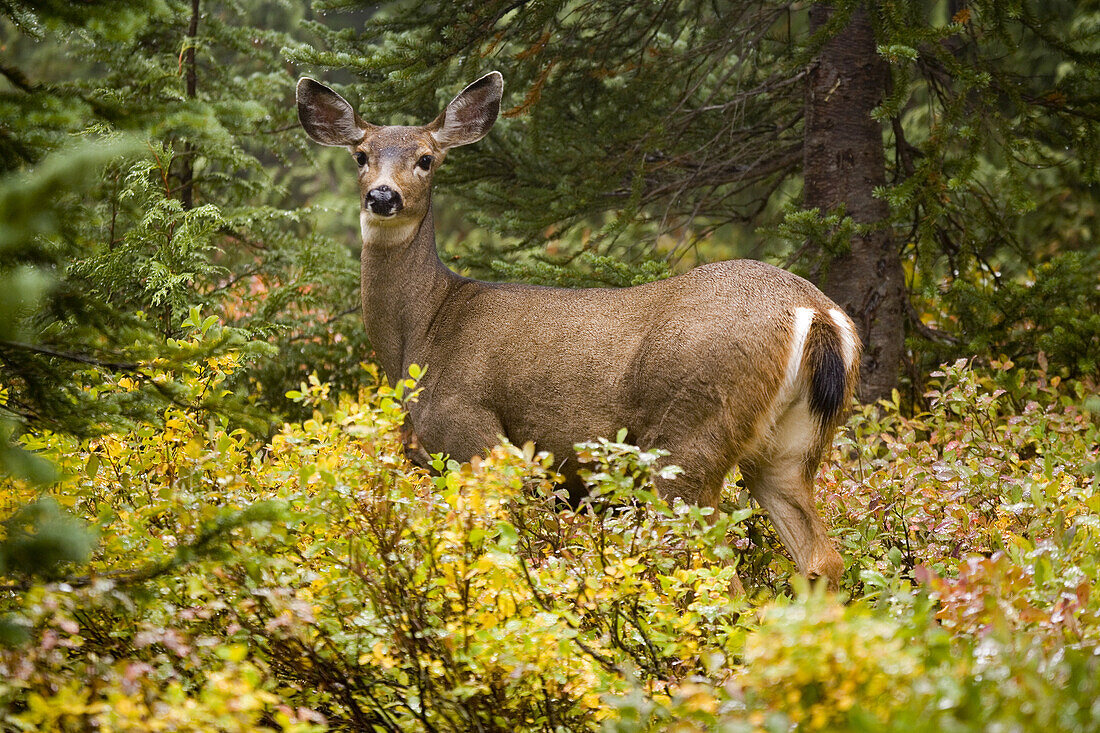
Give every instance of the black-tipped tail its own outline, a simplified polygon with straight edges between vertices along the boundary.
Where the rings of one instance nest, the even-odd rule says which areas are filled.
[[[845,366],[840,339],[833,325],[815,315],[806,344],[806,364],[810,369],[809,392],[809,408],[822,425],[832,424],[844,408],[850,392],[848,382],[852,377]]]

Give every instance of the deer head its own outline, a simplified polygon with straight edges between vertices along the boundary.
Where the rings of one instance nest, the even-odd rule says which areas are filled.
[[[365,234],[368,228],[392,232],[395,239],[404,239],[409,229],[418,226],[429,209],[432,178],[450,148],[477,142],[485,136],[497,118],[503,89],[503,77],[495,70],[473,82],[457,95],[431,123],[421,126],[378,126],[363,121],[345,99],[328,87],[310,78],[302,78],[297,85],[297,105],[299,120],[309,136],[322,145],[347,147],[358,167],[362,226]]]

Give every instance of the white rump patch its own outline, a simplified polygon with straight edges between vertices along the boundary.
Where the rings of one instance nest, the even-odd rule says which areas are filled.
[[[804,399],[799,399],[782,413],[772,429],[768,442],[773,460],[779,458],[792,458],[800,461],[817,438],[818,424],[810,412],[808,402]]]
[[[816,312],[812,307],[796,307],[794,311],[790,347],[783,383],[766,413],[757,424],[753,435],[744,447],[746,456],[778,456],[806,451],[815,424],[810,418],[806,401],[796,390],[808,334]]]
[[[815,312],[812,308],[795,307],[794,320],[792,331],[791,349],[786,367],[784,386],[783,392],[788,394],[796,382],[801,364],[806,340]]]
[[[852,325],[844,313],[837,309],[830,309],[829,314],[837,328],[841,339],[844,363],[846,371],[851,369],[855,354],[855,342]]]

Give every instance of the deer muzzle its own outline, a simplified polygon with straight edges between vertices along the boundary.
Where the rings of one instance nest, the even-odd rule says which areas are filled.
[[[382,185],[370,190],[366,196],[365,207],[374,214],[381,216],[391,216],[399,212],[403,207],[403,202],[400,193],[386,185]]]

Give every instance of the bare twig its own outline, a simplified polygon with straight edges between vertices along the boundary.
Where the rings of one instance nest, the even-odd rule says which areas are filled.
[[[932,341],[953,345],[961,343],[960,339],[953,335],[927,325],[922,322],[918,313],[910,300],[906,298],[905,303],[910,322],[918,333]]]
[[[97,366],[115,371],[134,372],[139,371],[140,365],[132,362],[119,362],[100,359],[85,355],[59,351],[45,347],[20,342],[8,341],[0,341],[0,348],[6,348],[17,349],[47,356],[55,357],[70,361]]]

